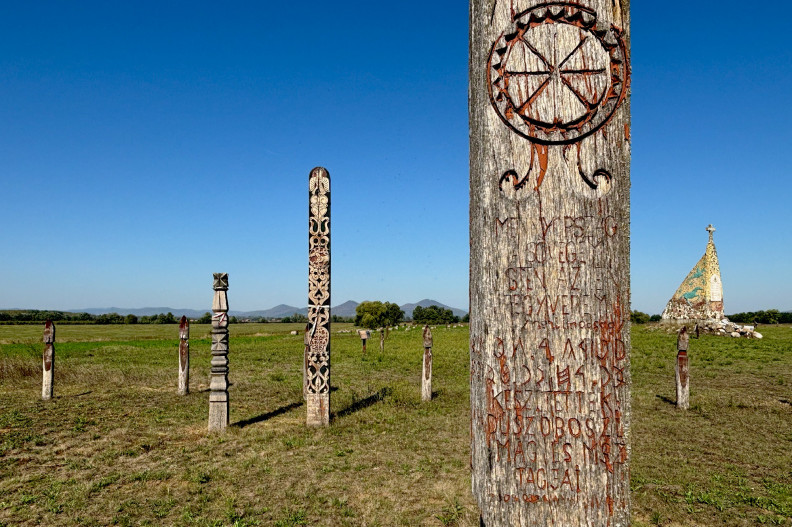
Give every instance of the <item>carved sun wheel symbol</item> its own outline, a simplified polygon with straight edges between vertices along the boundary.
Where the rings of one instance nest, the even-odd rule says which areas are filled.
[[[506,125],[521,136],[539,144],[569,144],[588,136],[606,123],[624,99],[628,77],[626,50],[619,29],[599,30],[595,27],[596,15],[593,11],[573,4],[555,3],[521,13],[515,17],[515,27],[500,36],[493,45],[487,70],[491,103]]]

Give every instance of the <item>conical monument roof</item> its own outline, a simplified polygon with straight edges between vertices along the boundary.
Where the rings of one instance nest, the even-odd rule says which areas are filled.
[[[705,252],[684,280],[666,306],[662,314],[663,320],[701,320],[714,319],[719,320],[724,318],[723,305],[723,291],[718,259],[713,237],[715,230],[714,226],[710,225],[706,229],[710,235]]]

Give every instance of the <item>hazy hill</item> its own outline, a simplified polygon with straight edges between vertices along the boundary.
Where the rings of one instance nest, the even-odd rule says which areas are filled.
[[[307,316],[308,311],[307,308],[300,308],[283,304],[281,304],[266,310],[261,310],[246,312],[230,312],[232,316],[252,318],[262,317],[267,318],[283,318],[298,313]]]
[[[356,308],[359,303],[351,300],[349,300],[335,307],[331,308],[331,314],[336,315],[342,317],[356,317]]]
[[[95,315],[111,313],[117,313],[123,315],[149,316],[162,313],[171,313],[178,318],[183,315],[193,319],[198,318],[210,310],[183,309],[166,307],[124,308],[114,307],[98,308],[74,309],[68,311],[76,313],[85,312]],[[257,318],[261,317],[269,319],[283,318],[297,313],[307,315],[307,308],[281,304],[269,309],[243,312],[231,310],[228,315],[244,318]],[[415,306],[427,307],[433,305],[452,310],[455,316],[463,317],[467,311],[451,307],[431,299],[425,299],[415,303],[408,303],[400,306],[407,318],[411,318]],[[339,305],[331,308],[331,314],[343,317],[352,317],[356,315],[355,309],[359,303],[351,299]]]

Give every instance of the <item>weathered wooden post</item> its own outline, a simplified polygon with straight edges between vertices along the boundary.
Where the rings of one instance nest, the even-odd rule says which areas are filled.
[[[675,370],[676,390],[676,403],[678,408],[686,410],[689,409],[689,362],[687,353],[689,345],[689,336],[687,332],[687,327],[683,325],[678,334],[677,347],[678,351]]]
[[[228,273],[214,273],[214,287],[212,329],[210,395],[209,422],[209,431],[224,431],[229,424],[228,363],[229,342],[228,321],[228,302],[227,298],[228,282]]]
[[[431,401],[432,397],[432,356],[433,338],[429,325],[425,325],[423,329],[423,344],[424,350],[423,357],[422,380],[422,401]]]
[[[307,415],[306,423],[310,426],[329,426],[330,406],[330,225],[330,178],[326,169],[318,167],[312,170],[309,177],[309,271],[308,322],[311,326],[310,333],[310,342],[305,358],[307,383],[306,391]]]
[[[189,391],[189,322],[185,315],[180,318],[179,331],[179,363],[178,386],[178,395],[187,395]]]
[[[307,367],[308,355],[310,350],[311,336],[312,325],[308,322],[304,331],[304,348],[302,369],[303,379],[303,383],[302,390],[304,399],[307,399]]]
[[[385,340],[385,328],[380,328],[380,352],[384,354]]]
[[[630,519],[629,478],[630,401],[629,200],[630,123],[629,108],[629,0],[584,0],[564,2],[533,0],[470,0],[470,222],[471,244],[470,286],[471,330],[472,484],[485,526],[628,526]]]
[[[676,379],[676,393],[677,407],[685,410],[689,409],[689,365],[687,351],[680,351],[677,356],[676,369],[675,375]]]
[[[43,372],[42,395],[42,399],[47,400],[53,398],[54,371],[55,365],[55,350],[54,346],[56,329],[54,324],[51,320],[46,320],[43,335],[44,348],[43,357]]]

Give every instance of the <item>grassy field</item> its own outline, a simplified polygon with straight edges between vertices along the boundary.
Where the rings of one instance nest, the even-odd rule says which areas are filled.
[[[344,324],[333,325],[332,427],[306,430],[301,391],[302,335],[288,335],[301,325],[253,324],[231,326],[231,423],[226,435],[207,435],[210,326],[191,327],[191,395],[177,397],[177,328],[173,326],[61,326],[57,327],[55,400],[41,401],[41,327],[0,325],[0,525],[478,525],[478,514],[470,492],[467,328],[435,329],[434,402],[420,402],[421,338],[419,330],[392,332],[382,355],[374,338],[363,356],[359,338]],[[650,324],[633,328],[632,492],[634,525],[792,525],[792,328],[762,327],[762,341],[706,337],[691,342],[691,410],[682,413],[674,407],[674,336]]]

